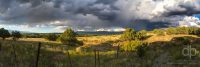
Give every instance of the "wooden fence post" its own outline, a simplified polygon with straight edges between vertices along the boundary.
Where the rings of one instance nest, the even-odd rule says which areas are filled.
[[[72,67],[72,64],[70,54],[68,50],[67,51],[69,61],[70,67]]]
[[[95,50],[94,49],[95,59],[95,67],[100,67],[100,60],[99,51]]]
[[[97,67],[97,66],[96,57],[97,59],[96,54],[96,50],[94,50],[95,58],[95,67]]]
[[[0,43],[0,52],[2,49],[2,43]]]
[[[97,57],[98,63],[98,67],[100,67],[100,60],[99,51],[97,51]]]
[[[119,49],[120,49],[118,44],[117,49],[117,51],[116,56],[118,59],[119,55]]]
[[[38,67],[39,61],[40,52],[41,46],[41,42],[39,42],[38,45],[37,55],[36,62],[36,67]]]
[[[12,46],[14,57],[16,60],[16,53],[15,48],[13,43]]]
[[[17,57],[15,49],[14,44],[10,45],[12,46],[14,57],[15,62],[17,63],[18,61],[17,62]],[[15,66],[15,63],[14,64]],[[17,65],[17,64],[16,63],[16,65]]]

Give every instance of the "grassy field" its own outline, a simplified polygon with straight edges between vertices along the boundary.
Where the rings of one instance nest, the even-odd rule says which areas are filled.
[[[116,49],[116,45],[123,45],[123,42],[120,42],[119,39],[120,35],[113,35],[105,36],[107,35],[103,35],[101,36],[96,36],[78,37],[78,39],[83,41],[84,45],[79,47],[87,47],[90,49],[98,49],[99,51],[99,59],[100,60],[96,59],[96,65],[100,67],[164,67],[162,66],[169,67],[184,67],[182,66],[189,67],[199,67],[200,54],[193,56],[192,61],[187,61],[188,57],[181,54],[182,49],[186,46],[184,44],[180,44],[176,42],[173,42],[173,38],[180,37],[186,37],[184,36],[190,37],[194,39],[192,46],[198,50],[200,50],[200,41],[199,37],[192,35],[176,35],[156,36],[154,35],[144,41],[151,43],[148,47],[146,54],[144,58],[139,58],[136,54],[135,52],[124,52],[124,51],[117,53]],[[42,44],[39,62],[39,67],[95,67],[95,52],[91,51],[82,52],[82,50],[77,51],[77,47],[66,46],[57,41],[49,41],[42,38],[23,38],[18,41],[7,40],[5,41],[0,41],[2,45],[0,52],[0,67],[35,67],[37,54],[38,44],[38,42],[42,42]]]

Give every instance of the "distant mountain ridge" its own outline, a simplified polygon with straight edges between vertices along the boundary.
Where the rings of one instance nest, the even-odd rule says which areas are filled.
[[[35,32],[23,31],[19,31],[21,33],[33,33]],[[8,30],[11,34],[12,32],[13,31],[17,31],[19,30]]]
[[[109,35],[118,34],[122,34],[124,32],[115,32],[103,31],[99,31],[89,32],[85,32],[81,31],[80,33],[80,31],[76,33],[81,34],[86,34],[99,35]]]
[[[76,33],[81,34],[95,35],[109,35],[120,34],[124,33],[121,31],[122,32],[117,32],[111,31],[113,32],[109,31],[76,31]],[[37,33],[35,32],[23,31],[19,31],[20,33],[26,34]],[[8,30],[11,34],[12,32],[13,31],[17,31],[19,30]],[[51,33],[55,33],[60,34],[62,32],[49,32]]]

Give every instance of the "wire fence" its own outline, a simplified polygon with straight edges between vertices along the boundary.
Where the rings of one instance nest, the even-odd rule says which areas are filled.
[[[71,52],[69,49],[68,51],[66,46],[56,45],[46,45],[39,42],[40,43],[30,44],[19,44],[21,45],[15,44],[4,44],[0,43],[0,67],[123,67],[133,67],[137,66],[137,62],[131,62],[134,60],[138,60],[131,57],[133,57],[136,55],[132,52],[121,52],[119,46],[117,46],[117,48],[114,53],[103,54],[103,52],[96,50],[95,50],[92,52],[86,53],[86,55],[82,55],[84,53],[80,53]],[[79,56],[78,54],[79,54],[81,55]]]

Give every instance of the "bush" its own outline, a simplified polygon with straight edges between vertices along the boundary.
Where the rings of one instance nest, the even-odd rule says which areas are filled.
[[[189,34],[198,35],[200,34],[200,28],[194,27],[189,27],[189,31],[188,29],[189,33]]]
[[[147,36],[147,31],[144,30],[137,32],[133,30],[135,29],[127,28],[125,32],[122,34],[120,39],[125,41],[138,40],[142,40],[146,38]]]
[[[161,36],[165,35],[165,31],[161,29],[155,29],[154,28],[153,33],[159,35],[157,36]]]
[[[166,31],[168,35],[176,34],[176,29],[172,27],[171,27],[166,30]]]
[[[174,34],[185,34],[190,35],[188,34],[194,35],[198,35],[199,34],[199,30],[200,28],[194,27],[177,27],[175,28],[171,27],[166,30],[167,34],[171,35]]]
[[[138,57],[143,58],[145,56],[147,48],[147,43],[143,43],[143,44],[136,47],[136,52],[137,50],[136,54],[137,52]]]
[[[3,28],[1,28],[0,31],[0,37],[3,38],[4,41],[6,37],[7,38],[11,36],[8,30],[7,30]]]
[[[146,30],[142,30],[138,32],[137,32],[134,37],[136,38],[134,39],[141,40],[145,40],[143,39],[147,38],[147,31]]]
[[[76,36],[78,35],[71,29],[67,29],[60,37],[61,38],[59,38],[61,42],[65,45],[75,46],[78,45],[83,45],[83,42],[77,40]]]
[[[121,46],[121,50],[126,51],[136,51],[137,49],[136,48],[141,45],[146,44],[146,42],[140,41],[128,41],[126,42],[125,43],[125,44]]]
[[[18,31],[12,31],[12,34],[13,40],[16,40],[22,37],[21,33]]]
[[[137,33],[133,30],[135,29],[127,28],[123,34],[121,35],[120,39],[123,40],[128,41],[135,40],[134,35]]]
[[[56,41],[58,39],[58,35],[54,34],[48,34],[46,37],[47,40],[52,41]]]
[[[27,33],[22,35],[24,36],[22,37],[27,38],[46,38],[47,34],[46,36],[46,33]]]
[[[177,38],[173,38],[172,41],[173,42],[180,45],[187,45],[191,44],[191,41],[194,40],[190,37],[175,37]]]

